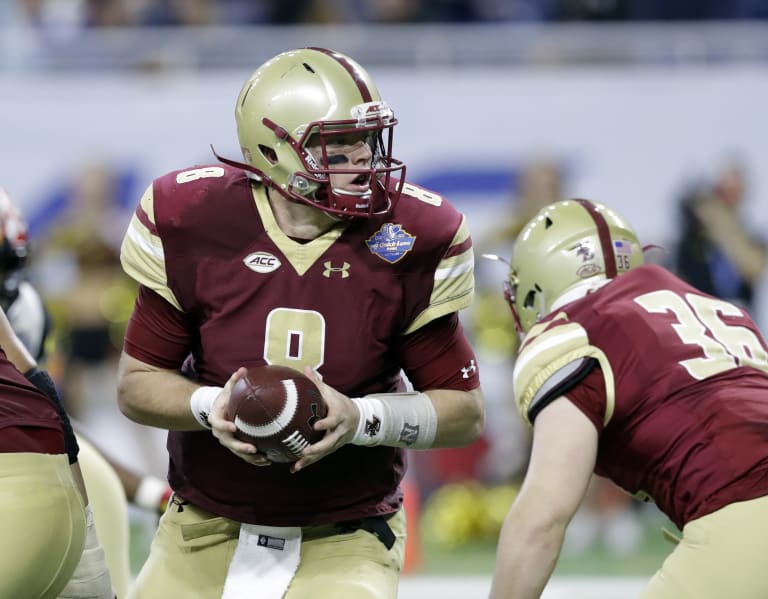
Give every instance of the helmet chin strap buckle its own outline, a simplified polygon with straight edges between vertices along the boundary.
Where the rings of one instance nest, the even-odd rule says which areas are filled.
[[[289,178],[289,186],[294,189],[300,194],[305,195],[309,193],[311,188],[310,181],[309,183],[308,179],[300,175],[293,173]]]

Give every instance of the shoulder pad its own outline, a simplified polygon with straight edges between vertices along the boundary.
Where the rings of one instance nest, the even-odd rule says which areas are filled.
[[[515,364],[513,379],[515,399],[522,418],[530,425],[530,415],[535,403],[543,399],[569,377],[578,372],[586,358],[595,358],[600,365],[606,380],[606,411],[604,422],[608,422],[613,413],[614,399],[613,373],[606,356],[600,349],[590,344],[586,330],[579,323],[569,321],[566,313],[560,312],[552,319],[533,327],[526,337]]]

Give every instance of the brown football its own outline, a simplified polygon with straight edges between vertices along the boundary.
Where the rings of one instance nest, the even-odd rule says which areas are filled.
[[[227,415],[237,425],[236,438],[253,444],[273,462],[292,462],[300,458],[304,448],[320,440],[325,432],[313,430],[313,423],[327,415],[327,407],[316,385],[303,373],[289,367],[273,365],[248,368],[247,374],[236,383],[232,390]]]

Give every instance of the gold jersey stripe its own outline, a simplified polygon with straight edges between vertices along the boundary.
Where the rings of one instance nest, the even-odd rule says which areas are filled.
[[[609,423],[613,415],[615,404],[615,384],[612,369],[608,360],[602,350],[590,344],[586,331],[577,322],[555,326],[551,329],[540,332],[538,326],[532,328],[521,352],[517,358],[513,374],[513,385],[518,408],[523,419],[529,424],[528,412],[531,402],[548,379],[561,369],[573,362],[585,358],[594,358],[598,360],[603,374],[606,394],[606,408],[603,420],[604,426]],[[545,323],[542,328],[552,323]]]
[[[452,239],[451,247],[457,246],[465,242],[469,237],[470,233],[467,221],[466,216],[462,214],[461,222],[459,228],[458,228],[453,240]]]
[[[181,306],[168,286],[165,268],[164,253],[161,239],[156,235],[134,214],[130,222],[121,247],[120,258],[123,269],[126,273],[140,284],[152,289],[177,309],[181,311]],[[154,223],[154,207],[152,185],[143,194],[140,204],[150,222]]]
[[[339,222],[320,236],[306,243],[300,243],[293,240],[284,233],[277,223],[263,185],[252,185],[252,194],[266,233],[287,259],[299,276],[304,275],[332,245],[341,235],[348,226],[347,222]]]
[[[575,323],[570,323],[555,327],[551,330],[542,332],[525,345],[525,351],[518,356],[515,365],[515,371],[530,372],[532,364],[534,368],[539,364],[544,364],[553,354],[558,355],[564,351],[570,351],[570,348],[588,345],[588,338],[585,330],[579,325]]]
[[[411,333],[438,317],[469,307],[473,301],[474,291],[474,255],[471,247],[460,254],[442,260],[435,272],[433,289],[428,307],[416,317],[404,334]]]

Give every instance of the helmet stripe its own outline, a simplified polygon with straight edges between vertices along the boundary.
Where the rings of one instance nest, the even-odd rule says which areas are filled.
[[[592,218],[596,225],[604,258],[606,273],[607,278],[613,278],[617,276],[617,269],[615,256],[611,237],[609,227],[604,217],[594,204],[588,200],[582,199],[575,199],[575,201],[583,206]]]
[[[351,76],[356,84],[364,102],[372,102],[372,95],[364,79],[357,66],[353,64],[343,55],[328,49],[317,47],[310,47],[306,49],[317,51],[325,54],[336,60]]]

